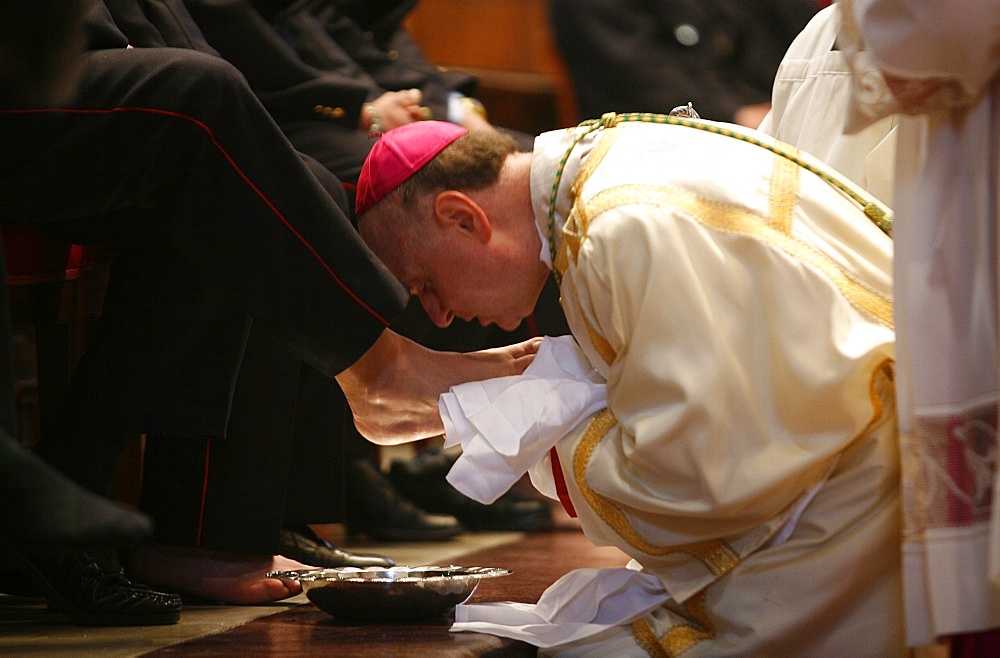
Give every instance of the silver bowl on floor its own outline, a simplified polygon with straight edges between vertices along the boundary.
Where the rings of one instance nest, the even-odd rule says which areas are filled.
[[[408,621],[439,618],[451,612],[456,606],[469,600],[482,579],[510,575],[511,571],[498,568],[447,566],[397,566],[389,568],[372,567],[364,569],[350,567],[289,571],[269,572],[268,577],[300,581],[308,600],[331,616],[344,620],[380,622],[391,621]]]

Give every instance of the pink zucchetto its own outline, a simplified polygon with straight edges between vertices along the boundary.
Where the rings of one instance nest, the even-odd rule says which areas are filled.
[[[451,143],[468,132],[465,128],[452,123],[439,121],[418,121],[389,130],[380,137],[368,155],[361,170],[356,189],[356,216],[361,216],[415,173]]]

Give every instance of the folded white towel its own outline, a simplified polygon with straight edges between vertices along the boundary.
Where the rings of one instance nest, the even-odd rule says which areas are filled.
[[[446,447],[461,445],[462,453],[447,476],[448,481],[464,494],[486,505],[495,501],[547,455],[550,448],[582,421],[606,406],[606,390],[604,380],[592,367],[571,336],[544,338],[535,359],[522,375],[472,382],[453,387],[439,399],[439,406],[446,432]],[[542,492],[552,497],[552,493],[543,485]]]

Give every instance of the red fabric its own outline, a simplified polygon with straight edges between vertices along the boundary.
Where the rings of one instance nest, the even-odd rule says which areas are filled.
[[[206,507],[209,479],[209,475],[211,464],[211,455],[212,439],[208,438],[206,441],[202,490],[200,504],[196,542],[196,546],[200,548],[202,545],[202,535],[204,527],[205,507]]]
[[[970,633],[950,637],[950,652],[951,658],[983,658],[995,656],[1000,656],[1000,628],[976,633]]]
[[[58,281],[78,277],[83,253],[82,246],[56,241],[48,237],[40,226],[31,224],[22,225],[5,225],[1,227],[6,266],[9,282],[13,284],[24,284],[48,281]]]
[[[419,121],[396,128],[381,135],[365,160],[358,179],[356,194],[356,216],[361,216],[415,173],[446,147],[468,132],[465,128],[448,122],[436,121]]]
[[[568,515],[572,518],[577,518],[577,514],[569,495],[559,457],[555,447],[550,448],[550,459],[557,495]]]

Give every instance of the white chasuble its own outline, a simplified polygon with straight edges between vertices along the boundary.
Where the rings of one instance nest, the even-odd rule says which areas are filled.
[[[585,533],[595,544],[617,546],[634,559],[629,569],[656,577],[666,598],[659,604],[648,582],[617,574],[615,582],[634,582],[637,604],[630,609],[620,588],[607,587],[618,620],[595,629],[593,619],[550,618],[550,602],[594,595],[572,574],[543,595],[544,610],[520,610],[505,622],[493,606],[461,606],[455,627],[526,639],[555,655],[732,655],[889,656],[903,653],[899,543],[898,463],[892,378],[891,240],[866,218],[858,204],[825,180],[766,147],[773,142],[756,132],[705,122],[733,135],[717,134],[689,126],[623,123],[587,134],[560,165],[576,133],[564,130],[538,137],[531,171],[537,222],[546,234],[553,181],[562,169],[554,206],[562,303],[580,350],[606,388],[606,405],[562,436],[532,437],[557,449],[567,492]],[[575,622],[589,628],[578,635],[546,633]]]

